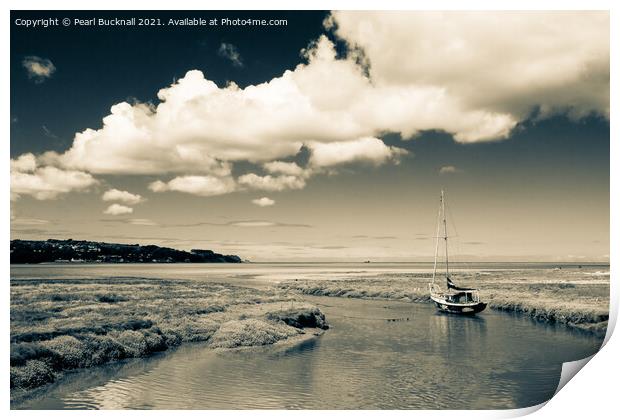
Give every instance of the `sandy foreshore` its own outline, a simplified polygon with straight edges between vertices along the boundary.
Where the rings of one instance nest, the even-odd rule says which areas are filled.
[[[107,280],[16,280],[11,282],[11,364],[10,375],[12,399],[25,397],[32,390],[56,381],[68,370],[91,367],[123,359],[144,357],[176,347],[185,342],[204,342],[214,349],[241,349],[293,342],[314,336],[328,327],[324,316],[319,309],[304,301],[293,301],[290,296],[275,288],[261,290],[230,285],[192,281],[133,278],[115,278]]]
[[[478,273],[465,273],[456,276],[466,285],[478,287],[481,292],[481,299],[489,303],[489,309],[524,314],[542,322],[558,323],[603,337],[606,332],[609,315],[609,276],[597,275],[596,281],[583,281],[583,278],[573,274],[565,276],[558,272],[550,276],[544,272],[533,272],[533,274],[512,273],[504,270]],[[431,302],[428,291],[429,273],[411,274],[389,273],[381,276],[361,276],[338,279],[302,279],[281,282],[279,286],[283,291],[304,295],[327,296],[349,298],[394,300],[413,302]]]

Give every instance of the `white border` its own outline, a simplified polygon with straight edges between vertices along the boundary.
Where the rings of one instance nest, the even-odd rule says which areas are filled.
[[[421,1],[417,0],[347,1],[342,0],[294,2],[281,0],[263,0],[259,3],[248,0],[228,0],[216,3],[193,0],[177,0],[170,2],[113,0],[82,2],[75,0],[55,0],[51,6],[49,1],[39,0],[3,1],[2,38],[2,54],[4,65],[0,67],[4,90],[0,122],[4,134],[0,154],[0,160],[7,165],[1,173],[4,197],[1,209],[3,220],[1,227],[4,238],[0,250],[3,273],[3,297],[2,326],[6,344],[1,348],[6,369],[0,369],[5,392],[1,403],[4,410],[9,411],[8,345],[9,323],[9,240],[10,236],[9,163],[10,98],[8,93],[10,86],[8,59],[10,47],[10,9],[24,10],[245,10],[265,9],[270,10],[332,10],[345,9],[368,10],[451,10],[611,10],[611,116],[611,164],[611,214],[619,214],[618,168],[618,125],[615,120],[617,101],[618,46],[618,8],[614,1],[596,0],[583,1],[573,0],[556,1],[542,0],[501,1],[481,0],[464,2],[456,0]],[[257,419],[287,418],[293,416],[304,419],[314,419],[318,416],[332,418],[367,418],[379,415],[405,419],[413,415],[423,418],[442,418],[476,419],[517,417],[536,411],[532,418],[573,418],[594,417],[608,418],[609,414],[617,411],[615,385],[620,372],[618,358],[620,343],[617,337],[610,338],[610,333],[617,320],[619,295],[614,266],[618,261],[618,223],[611,218],[611,301],[610,324],[605,347],[598,353],[576,379],[571,381],[540,411],[541,406],[517,410],[455,411],[346,411],[335,412],[303,411],[290,412],[282,411],[209,411],[207,415],[225,419],[241,416],[250,416]],[[180,415],[197,419],[205,416],[205,412],[197,411],[169,412],[165,411],[141,412],[120,412],[108,411],[89,414],[108,418],[120,416],[134,418],[146,415],[162,419]],[[14,411],[9,414],[16,418],[82,418],[86,413],[61,411],[51,412]]]

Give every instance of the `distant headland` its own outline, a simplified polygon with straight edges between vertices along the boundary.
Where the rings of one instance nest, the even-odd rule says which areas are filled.
[[[153,245],[125,244],[111,243],[69,239],[65,240],[50,239],[46,240],[10,240],[10,264],[64,263],[68,262],[125,263],[243,263],[242,259],[236,255],[225,255],[216,253],[211,250],[192,249],[191,252]]]

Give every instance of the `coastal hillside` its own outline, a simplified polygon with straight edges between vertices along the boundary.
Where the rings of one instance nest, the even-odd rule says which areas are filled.
[[[59,262],[91,262],[114,263],[241,263],[242,259],[236,255],[222,255],[209,250],[193,249],[189,252],[155,245],[121,244],[89,241],[48,239],[44,241],[30,240],[11,240],[10,245],[10,263],[15,264],[29,264]]]

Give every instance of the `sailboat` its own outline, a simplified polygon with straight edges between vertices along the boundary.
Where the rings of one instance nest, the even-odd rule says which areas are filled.
[[[435,304],[438,310],[450,313],[466,315],[472,315],[481,312],[487,307],[487,303],[481,301],[478,289],[462,287],[457,286],[452,280],[449,268],[447,223],[446,219],[444,191],[442,189],[441,194],[436,237],[434,265],[432,281],[429,285],[430,297]],[[438,278],[441,277],[437,272],[437,264],[440,240],[445,241],[445,273],[446,287],[444,290],[438,283]],[[443,235],[440,235],[443,226]]]

